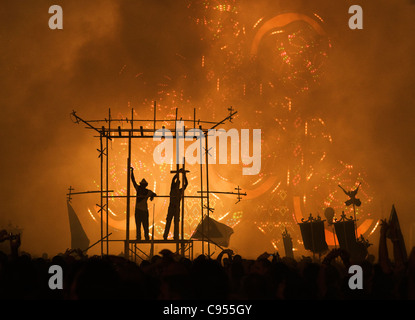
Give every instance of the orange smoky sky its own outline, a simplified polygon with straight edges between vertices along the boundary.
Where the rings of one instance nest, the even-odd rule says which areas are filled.
[[[132,106],[139,116],[151,116],[152,101],[157,100],[158,84],[166,83],[167,89],[180,89],[201,108],[206,94],[199,75],[200,57],[209,54],[209,48],[202,42],[200,32],[191,25],[189,5],[192,1],[168,0],[108,1],[11,1],[7,0],[0,3],[0,66],[1,136],[0,225],[6,228],[9,224],[23,228],[22,250],[35,254],[64,252],[70,245],[70,233],[65,194],[71,184],[81,191],[94,188],[99,178],[98,142],[89,131],[71,121],[70,114],[74,109],[84,119],[106,118],[109,107],[114,114],[130,114]],[[414,191],[415,171],[415,41],[415,5],[408,0],[358,0],[364,11],[364,30],[349,30],[348,25],[350,2],[345,0],[291,1],[241,1],[240,5],[248,19],[269,11],[315,12],[323,19],[333,46],[321,86],[300,98],[310,114],[316,111],[322,115],[333,138],[332,152],[335,157],[365,169],[368,182],[374,190],[379,208],[378,217],[388,218],[391,207],[395,204],[405,236],[411,248],[415,243]],[[48,26],[50,5],[60,5],[63,10],[63,30],[51,30]],[[78,211],[92,243],[99,239],[99,232],[88,221],[87,211]],[[79,202],[96,204],[98,200],[88,196]],[[76,209],[83,207],[78,202]]]

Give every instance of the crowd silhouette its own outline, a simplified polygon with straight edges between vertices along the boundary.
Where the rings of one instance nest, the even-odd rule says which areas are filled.
[[[364,260],[357,262],[363,269],[363,289],[350,289],[348,285],[349,274],[348,269],[352,262],[347,251],[338,248],[330,251],[319,261],[304,256],[297,260],[275,254],[263,253],[255,259],[246,259],[228,249],[223,250],[215,259],[200,255],[191,260],[165,249],[150,259],[137,263],[120,256],[111,255],[101,256],[88,256],[77,250],[68,250],[51,258],[44,257],[33,258],[27,253],[17,254],[18,250],[12,250],[11,254],[0,253],[0,299],[57,299],[61,300],[108,299],[171,300],[291,300],[295,299],[308,300],[353,300],[357,299],[404,300],[415,300],[415,247],[405,260],[394,251],[393,261],[389,257],[386,246],[388,227],[388,222],[382,221],[380,231],[379,256],[376,262],[373,256],[367,256]],[[63,271],[63,289],[50,290],[48,282],[51,276],[48,272],[50,265],[60,265]],[[15,239],[15,247],[20,244]]]

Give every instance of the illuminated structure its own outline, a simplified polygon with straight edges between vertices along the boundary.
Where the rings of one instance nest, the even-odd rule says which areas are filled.
[[[136,197],[130,193],[132,158],[132,140],[138,139],[143,140],[153,140],[159,130],[169,130],[171,134],[170,138],[176,140],[183,139],[189,130],[198,129],[207,137],[208,131],[216,128],[228,121],[231,121],[237,112],[229,109],[229,116],[218,122],[204,121],[196,118],[196,110],[192,120],[181,120],[192,125],[182,128],[180,133],[171,126],[172,121],[176,125],[178,119],[177,108],[175,119],[160,120],[156,118],[157,106],[154,101],[154,116],[153,120],[135,119],[133,109],[130,117],[113,118],[109,109],[108,118],[97,120],[85,120],[78,116],[75,111],[71,114],[73,122],[79,124],[85,124],[87,129],[90,129],[99,134],[100,146],[98,150],[100,161],[100,176],[99,191],[72,192],[72,187],[69,188],[68,198],[69,202],[74,194],[96,193],[100,194],[100,204],[97,204],[97,213],[100,217],[101,233],[101,239],[96,243],[101,242],[101,255],[110,253],[109,244],[112,240],[124,242],[124,253],[126,258],[130,258],[131,251],[137,257],[137,249],[148,256],[145,252],[138,248],[137,244],[151,243],[150,257],[155,243],[167,244],[172,242],[176,244],[176,251],[184,255],[187,250],[190,258],[193,254],[193,241],[185,231],[184,222],[190,220],[185,214],[185,199],[196,199],[200,202],[199,220],[202,224],[202,230],[208,230],[201,238],[202,244],[202,251],[204,251],[204,242],[207,241],[207,254],[210,255],[210,243],[209,224],[207,228],[203,227],[204,217],[209,218],[214,209],[209,200],[211,194],[220,193],[228,195],[237,195],[238,202],[247,193],[242,193],[238,185],[237,192],[215,191],[209,190],[209,148],[208,139],[197,138],[197,141],[204,142],[202,149],[206,151],[204,155],[199,155],[205,157],[205,162],[200,161],[199,195],[182,195],[180,239],[176,239],[172,241],[155,239],[155,222],[153,209],[152,240],[134,240],[130,238],[130,226],[132,218],[131,211],[131,198]],[[109,226],[113,228],[117,223],[109,214],[116,216],[110,209],[110,200],[118,198],[126,199],[126,210],[120,213],[125,232],[125,239],[109,239]],[[127,141],[127,147],[123,155],[127,160],[127,166],[114,172],[114,167],[110,166],[109,142],[115,140]],[[139,156],[142,162],[138,163],[136,174],[141,176],[149,171],[143,170],[143,164],[154,164],[152,153],[148,155],[149,143],[142,143],[140,148],[142,152]],[[172,170],[173,163],[159,166],[158,171],[152,170],[153,176],[162,177],[167,173],[190,172],[185,167],[184,159],[179,172],[179,162],[176,160],[176,170]],[[126,175],[125,188],[119,188],[119,183],[116,190],[110,190],[110,176],[114,177],[114,173],[119,178],[124,171]],[[157,198],[170,198],[170,195],[160,195],[157,189]],[[203,179],[203,165],[206,169],[204,183]],[[209,129],[205,129],[201,125],[210,125]],[[156,181],[161,179],[156,179],[153,190],[156,189]],[[112,179],[111,188],[116,180]],[[176,155],[180,152],[176,148]],[[172,169],[166,171],[167,166]],[[123,126],[128,123],[128,128]],[[189,211],[190,215],[195,212]],[[157,126],[161,124],[161,129]]]

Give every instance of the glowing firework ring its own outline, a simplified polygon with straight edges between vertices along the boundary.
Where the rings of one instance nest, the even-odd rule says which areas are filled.
[[[321,69],[327,56],[327,50],[330,46],[329,38],[320,23],[311,17],[298,13],[285,13],[274,16],[266,21],[263,17],[264,22],[260,19],[254,26],[255,33],[252,38],[252,43],[248,49],[252,63],[257,64],[258,71],[261,75],[262,85],[268,84],[272,87],[280,87],[282,84],[292,95],[310,90],[310,84],[315,84],[321,75]],[[327,42],[327,48],[324,47]],[[295,30],[290,31],[293,27]]]
[[[326,36],[326,33],[322,27],[313,19],[305,15],[297,13],[284,13],[286,14],[281,14],[274,17],[264,23],[258,30],[253,40],[251,47],[251,55],[255,56],[258,52],[258,48],[260,43],[262,39],[270,30],[278,28],[282,28],[286,26],[291,23],[298,21],[302,21],[308,23],[318,34],[322,36]]]

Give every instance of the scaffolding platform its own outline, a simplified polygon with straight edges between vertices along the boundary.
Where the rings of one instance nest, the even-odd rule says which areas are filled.
[[[168,240],[160,240],[162,239],[154,240],[131,240],[130,238],[129,243],[135,243],[152,244],[150,243],[159,244],[164,243],[168,244],[172,244],[181,243],[179,244],[187,243],[191,243],[196,240],[190,239],[184,240],[178,239],[180,240],[172,240],[174,239]],[[125,241],[124,239],[123,241]]]
[[[202,224],[205,211],[208,218],[213,209],[210,204],[209,195],[213,193],[233,194],[238,196],[238,202],[244,194],[240,192],[240,187],[234,189],[238,192],[209,191],[209,152],[205,152],[205,179],[203,179],[203,165],[200,166],[200,189],[197,195],[188,195],[182,194],[179,232],[180,240],[135,240],[130,238],[131,199],[135,198],[134,194],[130,193],[131,175],[132,139],[153,139],[159,129],[156,124],[161,124],[162,129],[172,132],[172,139],[182,139],[189,130],[199,129],[202,137],[207,137],[209,131],[215,129],[226,122],[231,122],[237,112],[232,107],[228,108],[229,115],[220,121],[204,121],[196,118],[196,111],[194,107],[193,120],[183,120],[178,115],[178,111],[176,107],[176,114],[174,119],[160,119],[156,117],[157,105],[154,100],[153,113],[153,119],[135,119],[133,109],[131,109],[131,118],[112,118],[110,108],[108,112],[108,118],[95,120],[85,120],[78,116],[74,110],[71,114],[71,118],[74,123],[86,125],[86,129],[91,129],[98,134],[99,140],[98,158],[100,159],[100,175],[99,190],[86,191],[73,193],[74,189],[70,186],[67,196],[70,202],[74,194],[88,194],[95,193],[100,195],[100,201],[97,205],[99,209],[101,238],[94,244],[101,243],[101,255],[109,254],[109,242],[120,241],[124,243],[124,250],[125,258],[134,260],[138,257],[145,260],[136,252],[140,252],[148,258],[154,256],[154,245],[164,244],[169,245],[176,245],[176,253],[193,258],[193,244],[196,239],[184,239],[185,203],[185,198],[196,198],[201,199],[200,214]],[[126,158],[127,162],[125,170],[126,176],[126,194],[112,194],[116,191],[109,189],[109,157],[110,150],[109,141],[126,140],[128,148]],[[109,200],[113,198],[125,198],[126,202],[125,217],[126,224],[125,228],[126,232],[125,239],[119,240],[109,239]],[[170,173],[181,173],[183,182],[183,176],[186,172],[185,167],[185,158],[182,162],[176,161],[176,170],[171,170]],[[204,242],[207,242],[207,254],[210,256],[209,227],[205,236],[201,239],[202,245],[202,254],[204,254]],[[188,125],[182,127],[182,133],[178,132],[176,124],[179,119]],[[139,248],[146,247],[151,245],[149,255]],[[204,138],[205,150],[209,150],[208,139]],[[170,195],[157,195],[156,197],[170,198]],[[171,123],[170,128],[166,128],[166,123]],[[127,123],[129,127],[125,126],[122,125]],[[204,139],[200,138],[201,144]]]
[[[162,239],[152,240],[133,240],[123,240],[125,246],[133,255],[133,260],[137,262],[137,258],[144,260],[144,258],[140,256],[138,252],[144,255],[146,259],[151,259],[153,255],[158,254],[158,252],[154,252],[154,245],[165,244],[172,245],[176,245],[176,250],[171,250],[171,251],[184,256],[192,260],[193,258],[193,243],[198,240],[188,239],[183,239],[173,240],[175,239],[167,240]],[[146,253],[141,247],[144,245],[150,245],[150,252]],[[168,249],[167,247],[162,249]]]

